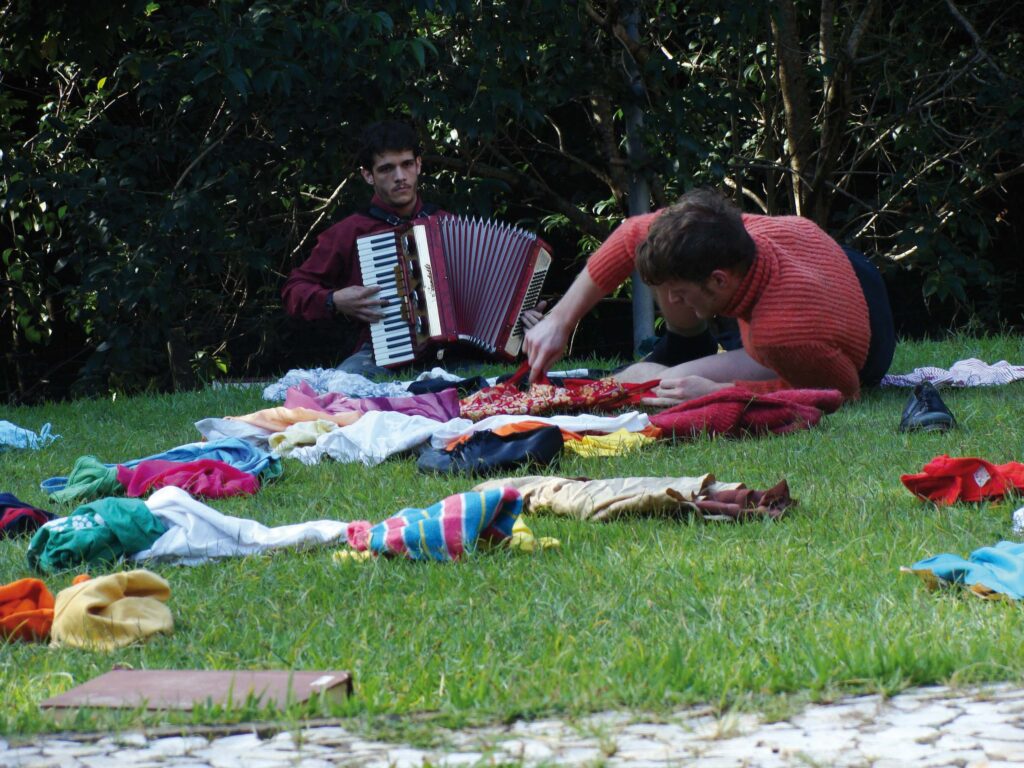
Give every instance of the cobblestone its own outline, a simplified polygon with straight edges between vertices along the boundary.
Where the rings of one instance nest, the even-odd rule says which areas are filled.
[[[172,768],[336,768],[340,766],[380,766],[384,768],[423,768],[430,766],[546,765],[661,767],[697,762],[705,768],[793,768],[820,765],[878,768],[914,766],[925,768],[998,766],[1024,763],[1024,689],[1006,684],[971,690],[955,690],[943,687],[913,689],[887,700],[879,696],[857,696],[829,704],[811,705],[781,721],[770,722],[752,713],[729,713],[717,718],[706,709],[693,708],[651,718],[637,712],[603,712],[569,720],[551,719],[439,732],[438,746],[426,748],[380,740],[370,740],[339,725],[306,727],[299,732],[285,731],[264,738],[252,731],[212,738],[200,735],[151,737],[135,732],[100,738],[42,737],[32,744],[11,744],[0,738],[0,768]]]

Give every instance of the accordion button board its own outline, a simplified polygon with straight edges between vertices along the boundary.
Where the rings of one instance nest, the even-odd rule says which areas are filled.
[[[508,224],[444,215],[358,239],[357,244],[364,285],[380,286],[380,297],[387,300],[382,319],[369,327],[376,364],[392,368],[425,356],[433,346],[460,342],[499,359],[512,360],[519,354],[523,341],[522,314],[536,305],[551,261],[550,248],[534,234]]]

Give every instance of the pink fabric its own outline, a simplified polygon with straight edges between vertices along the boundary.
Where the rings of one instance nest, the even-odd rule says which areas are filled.
[[[246,473],[223,461],[206,459],[189,462],[177,462],[155,459],[141,462],[132,468],[121,465],[117,466],[117,479],[125,488],[126,495],[130,497],[140,497],[149,491],[168,486],[175,486],[195,495],[213,498],[256,493],[259,488],[259,481],[256,476]]]
[[[417,415],[443,422],[459,417],[459,400],[457,391],[453,388],[444,390],[438,393],[428,393],[403,397],[373,397],[353,399],[342,393],[333,392],[320,395],[305,380],[295,387],[291,387],[287,390],[284,408],[306,408],[332,414],[356,412],[363,413],[374,411],[393,411],[412,416]]]
[[[843,394],[837,389],[807,389],[783,390],[769,394],[759,395],[739,387],[733,387],[678,405],[651,416],[651,423],[676,437],[685,438],[703,433],[736,437],[771,433],[782,434],[815,426],[824,413],[832,413],[843,403]]]

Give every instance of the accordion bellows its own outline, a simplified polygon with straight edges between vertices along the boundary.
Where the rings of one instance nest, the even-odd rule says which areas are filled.
[[[398,366],[418,358],[437,345],[461,342],[501,359],[512,360],[517,356],[523,343],[522,312],[534,308],[551,261],[550,248],[534,234],[517,227],[491,221],[453,216],[437,217],[357,239],[357,244],[364,285],[380,285],[380,297],[387,300],[382,321],[370,325],[371,337],[376,364],[386,367]]]

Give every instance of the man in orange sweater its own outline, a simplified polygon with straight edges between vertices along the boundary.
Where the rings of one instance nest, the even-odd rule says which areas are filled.
[[[891,312],[881,276],[862,254],[844,249],[808,218],[744,215],[719,193],[697,189],[666,210],[627,219],[589,259],[586,267],[554,309],[526,335],[525,348],[536,377],[560,357],[575,324],[597,301],[626,279],[636,266],[645,282],[651,286],[668,328],[652,355],[618,374],[623,381],[662,380],[652,404],[674,404],[738,384],[757,393],[787,388],[838,388],[848,400],[859,396],[861,384],[876,384],[888,369],[896,345]],[[743,347],[716,354],[717,347],[706,322],[717,315],[738,319]]]

